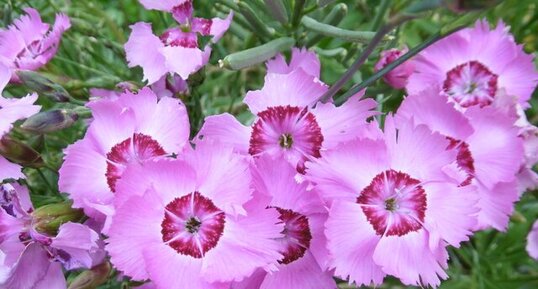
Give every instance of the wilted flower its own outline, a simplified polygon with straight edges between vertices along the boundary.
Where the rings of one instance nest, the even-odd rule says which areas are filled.
[[[61,225],[56,235],[51,235],[37,230],[34,225],[36,220],[28,192],[25,188],[15,184],[5,184],[0,186],[1,196],[0,202],[2,206],[0,210],[0,252],[3,256],[0,266],[3,270],[10,272],[1,281],[0,287],[14,289],[41,288],[58,288],[66,286],[62,270],[62,266],[67,270],[92,267],[94,263],[100,261],[93,258],[99,249],[98,242],[98,234],[82,224],[68,222]]]
[[[11,72],[9,68],[0,62],[0,139],[11,129],[14,122],[20,119],[28,117],[40,111],[40,106],[32,104],[37,100],[37,94],[32,94],[20,99],[10,98],[3,98],[2,93],[11,76]],[[11,163],[2,156],[0,154],[0,182],[5,179],[10,178],[22,178],[21,167]]]
[[[50,61],[57,51],[63,32],[71,27],[69,18],[65,15],[61,13],[57,14],[53,28],[49,31],[49,24],[43,23],[37,10],[30,8],[23,9],[27,14],[14,21],[6,30],[0,29],[0,58],[3,57],[6,65],[14,70],[36,70]],[[18,76],[14,73],[11,77],[12,80],[18,81]]]

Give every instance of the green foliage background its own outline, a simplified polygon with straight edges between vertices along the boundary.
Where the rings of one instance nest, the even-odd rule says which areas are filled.
[[[141,87],[142,72],[140,68],[129,69],[126,64],[123,46],[130,33],[129,25],[139,21],[151,22],[155,32],[159,33],[175,23],[171,16],[159,11],[147,11],[135,0],[0,0],[0,26],[6,26],[21,14],[23,8],[31,6],[39,10],[45,20],[50,23],[54,20],[54,14],[61,11],[71,18],[73,27],[65,33],[57,56],[46,66],[39,71],[62,85],[75,97],[87,101],[89,88],[98,87],[113,89],[118,82],[129,81]],[[479,233],[459,249],[450,249],[451,261],[449,271],[450,279],[444,282],[441,289],[481,289],[485,288],[508,289],[514,288],[525,289],[538,288],[538,263],[530,258],[525,251],[526,236],[533,222],[538,216],[538,192],[528,192],[523,196],[511,221],[507,232],[485,231]],[[217,62],[228,54],[266,43],[244,25],[235,20],[232,28],[214,48],[210,62],[201,75],[203,82],[184,100],[191,110],[191,119],[194,131],[200,126],[204,116],[225,112],[233,113],[243,122],[248,123],[253,118],[241,101],[247,91],[261,88],[266,68],[261,64],[237,72],[218,68]],[[82,119],[69,129],[43,136],[30,135],[19,130],[12,131],[12,135],[31,145],[42,154],[48,167],[37,169],[25,168],[31,193],[35,207],[65,199],[58,191],[56,173],[62,162],[62,149],[83,136],[86,120]],[[526,52],[536,54],[538,47],[538,3],[534,0],[507,0],[486,12],[485,16],[492,24],[502,20],[510,26],[517,42],[522,43]],[[456,19],[457,15],[446,9],[438,9],[421,18],[407,23],[392,33],[394,40],[380,46],[353,78],[353,83],[348,83],[346,88],[373,74],[373,68],[380,50],[405,45],[412,47]],[[322,66],[322,80],[329,84],[334,83],[349,67],[363,47],[336,39],[324,37],[314,48],[321,58]],[[347,3],[348,13],[338,26],[352,30],[371,30],[376,17],[380,17],[380,1],[373,0],[337,1],[323,9],[314,7],[315,1],[308,1],[309,16],[321,21],[335,3]],[[367,92],[368,97],[378,98],[383,104],[380,108],[385,112],[393,111],[402,100],[403,92],[394,90],[378,80]],[[281,28],[260,5],[260,0],[245,1],[253,7],[265,24],[277,27],[278,34],[296,37],[303,45],[306,32],[302,26]],[[208,18],[228,14],[230,1],[195,0],[195,15]],[[538,95],[536,91],[531,101],[532,108],[528,110],[528,116],[532,123],[538,124]],[[74,106],[70,104],[57,104],[41,96],[39,102],[45,109]],[[130,283],[113,279],[99,288],[128,288]],[[12,86],[7,89],[5,95],[19,96],[28,92],[25,88]],[[413,1],[392,1],[388,13],[399,10]],[[397,280],[389,278],[381,288],[405,288]],[[341,288],[354,288],[342,282]],[[79,272],[69,273],[69,278],[73,278]]]

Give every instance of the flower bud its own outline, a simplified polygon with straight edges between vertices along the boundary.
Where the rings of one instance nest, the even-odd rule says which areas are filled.
[[[43,166],[44,162],[40,154],[31,147],[17,140],[11,139],[10,137],[4,136],[0,141],[0,155],[1,155],[13,162],[24,166],[36,168]]]
[[[81,220],[84,215],[81,209],[76,209],[72,208],[72,201],[65,201],[67,202],[50,204],[37,208],[32,214],[35,221],[34,228],[39,232],[48,234],[52,236],[56,235],[60,226],[65,223],[70,222],[77,222]]]
[[[27,131],[38,133],[48,133],[60,130],[71,126],[78,119],[78,115],[74,112],[62,109],[63,110],[53,110],[39,113],[34,115],[27,119],[20,127]]]
[[[105,262],[96,266],[89,270],[84,271],[75,278],[73,280],[69,285],[68,289],[89,289],[96,288],[100,285],[104,284],[107,280],[112,270],[112,268],[109,262]]]
[[[223,68],[229,68],[227,69],[237,70],[254,65],[255,64],[261,63],[275,56],[280,52],[290,49],[295,43],[295,39],[287,37],[283,37],[271,41],[263,45],[228,55],[224,59],[219,61],[219,66]]]
[[[413,73],[414,69],[414,64],[412,60],[408,60],[395,68],[391,71],[384,75],[383,80],[384,78],[385,82],[394,88],[399,89],[403,88],[406,86],[409,76]],[[381,52],[381,56],[379,61],[375,66],[375,70],[376,72],[382,69],[387,65],[393,62],[408,51],[406,47],[401,50],[396,49],[392,49]]]
[[[24,70],[19,70],[15,72],[19,78],[24,85],[40,94],[44,95],[48,97],[57,102],[65,102],[69,101],[70,96],[68,92],[61,86],[36,72]]]

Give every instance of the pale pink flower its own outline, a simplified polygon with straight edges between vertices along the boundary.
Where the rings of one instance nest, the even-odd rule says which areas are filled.
[[[401,64],[391,71],[389,73],[385,74],[383,78],[385,82],[394,88],[400,89],[405,87],[410,76],[414,71],[415,66],[413,60],[408,60],[402,64]],[[381,52],[379,60],[374,67],[376,72],[382,69],[389,64],[393,62],[397,59],[403,55],[408,52],[408,48],[404,47],[403,49],[391,49]]]
[[[19,99],[15,98],[4,98],[2,95],[3,90],[9,81],[11,76],[11,70],[0,61],[0,138],[10,131],[15,121],[26,118],[40,111],[40,106],[34,104],[38,97],[35,93]],[[12,178],[16,179],[23,178],[20,166],[10,162],[0,155],[0,183],[5,179]]]
[[[57,14],[53,28],[50,30],[50,25],[42,22],[41,18],[37,10],[30,8],[23,9],[27,14],[14,21],[6,30],[0,28],[0,57],[3,57],[7,65],[14,70],[36,70],[50,61],[57,51],[63,32],[70,28],[71,24],[69,18],[65,15],[61,13]],[[18,81],[18,78],[14,72],[10,78],[14,81]]]
[[[527,242],[526,249],[529,255],[533,258],[537,260],[538,260],[538,221],[535,221],[530,232],[529,233],[527,238]]]
[[[515,125],[519,130],[519,137],[523,140],[524,154],[524,160],[517,175],[518,189],[520,195],[529,190],[533,190],[538,188],[538,175],[533,168],[538,162],[538,128],[530,123],[527,119],[526,115],[521,106],[516,104],[516,115],[517,119]]]
[[[273,268],[282,255],[278,253],[279,243],[272,238],[283,230],[282,224],[277,224],[279,214],[273,209],[266,209],[267,203],[259,199],[252,199],[251,182],[248,158],[233,153],[231,148],[215,143],[204,143],[174,159],[162,159],[149,161],[142,167],[130,167],[118,184],[118,206],[110,229],[107,249],[115,267],[134,280],[150,279],[157,288],[170,289],[191,288],[196,289],[229,288],[229,282],[242,280],[260,268]]]
[[[336,284],[332,277],[332,272],[326,270],[328,253],[325,247],[326,241],[323,231],[323,225],[327,217],[327,213],[320,198],[313,192],[307,190],[307,182],[299,184],[295,181],[294,177],[297,173],[296,169],[288,163],[282,160],[264,156],[256,160],[253,175],[254,188],[257,193],[264,195],[271,199],[269,207],[276,208],[280,215],[280,222],[284,224],[284,231],[279,235],[274,237],[280,244],[279,252],[284,256],[279,260],[278,271],[269,273],[260,270],[242,282],[232,285],[233,289],[244,288],[276,289],[285,288],[310,289],[324,288],[329,289],[336,288]]]
[[[281,54],[279,54],[274,58],[266,62],[267,73],[288,74],[299,68],[300,68],[306,73],[318,79],[320,78],[321,69],[321,65],[319,60],[317,56],[314,52],[309,51],[305,48],[292,48],[292,54],[291,59],[289,65],[286,61],[285,57]]]
[[[113,214],[112,202],[117,181],[122,175],[128,165],[143,165],[144,161],[182,152],[189,139],[189,121],[185,106],[180,100],[165,97],[159,100],[155,94],[148,88],[143,88],[138,93],[126,92],[115,99],[103,99],[91,102],[87,105],[92,111],[93,119],[84,138],[71,145],[65,149],[65,160],[60,170],[59,187],[62,192],[66,192],[74,202],[74,207],[83,208],[88,216],[100,219]]]
[[[446,149],[450,142],[443,136],[430,130],[424,125],[416,125],[406,120],[395,124],[391,116],[386,118],[384,139],[359,139],[344,143],[322,154],[322,158],[306,163],[306,178],[310,180],[330,208],[329,217],[325,225],[325,233],[328,240],[327,247],[332,258],[331,267],[335,267],[335,274],[359,285],[380,284],[386,274],[395,276],[407,285],[438,286],[447,276],[444,270],[447,266],[447,245],[459,246],[460,242],[467,240],[476,222],[476,194],[471,186],[461,187],[444,173],[444,169],[456,160],[456,151]]]
[[[33,209],[27,189],[16,184],[5,184],[0,186],[1,197],[0,202],[2,206],[0,210],[0,251],[1,255],[0,270],[9,272],[0,279],[0,288],[19,289],[37,288],[41,289],[52,288],[66,288],[66,283],[62,270],[62,266],[67,270],[93,267],[94,261],[93,254],[100,250],[98,244],[98,234],[84,225],[76,223],[66,223],[61,225],[56,236],[51,236],[34,229],[36,221],[32,215]]]
[[[226,19],[215,18],[207,19],[193,17],[192,1],[176,1],[178,6],[169,6],[173,1],[143,1],[144,4],[148,4],[154,9],[170,11],[179,23],[180,27],[169,28],[159,36],[154,35],[150,23],[139,22],[131,26],[132,32],[125,46],[126,55],[130,67],[141,66],[144,72],[144,80],[148,80],[148,84],[154,83],[168,73],[176,73],[183,79],[188,79],[189,75],[194,73],[207,64],[211,53],[210,45],[199,49],[198,34],[205,36],[212,36],[212,43],[217,42],[229,28],[234,13],[230,13]]]
[[[538,128],[529,122],[523,108],[517,101],[517,97],[508,95],[504,90],[500,90],[495,101],[493,102],[492,106],[506,117],[510,117],[513,121],[515,126],[519,131],[519,137],[523,140],[524,155],[524,159],[516,176],[517,177],[518,191],[520,195],[529,190],[533,190],[538,188],[538,175],[533,168],[536,163],[538,163]]]
[[[323,150],[333,147],[338,143],[371,133],[366,120],[377,113],[372,110],[376,107],[376,102],[371,99],[361,100],[364,91],[352,97],[345,103],[338,107],[331,103],[317,103],[318,99],[327,91],[327,86],[318,79],[319,73],[319,64],[314,54],[305,50],[294,50],[293,57],[289,67],[280,56],[268,63],[268,73],[265,78],[265,83],[263,89],[248,92],[244,101],[248,106],[251,112],[257,115],[252,126],[247,127],[241,124],[230,113],[207,117],[204,124],[197,137],[197,142],[209,139],[216,139],[221,142],[233,145],[238,152],[245,154],[250,154],[256,157],[265,154],[284,159],[302,171],[304,161],[313,158],[318,158]],[[308,72],[302,69],[309,67]]]
[[[470,107],[463,113],[457,110],[436,88],[433,87],[418,94],[408,96],[401,104],[397,114],[398,118],[413,119],[415,123],[427,125],[430,129],[443,135],[451,142],[447,149],[457,151],[457,159],[453,168],[454,177],[459,180],[461,186],[473,185],[477,188],[479,199],[477,205],[479,209],[477,229],[482,229],[491,226],[499,230],[505,230],[509,220],[509,216],[513,211],[513,203],[519,199],[516,175],[523,161],[523,146],[522,139],[518,137],[519,131],[514,125],[513,119],[492,106],[484,107]]]
[[[187,2],[192,2],[192,0],[139,0],[140,3],[147,9],[151,9],[170,12],[176,7],[183,5]]]
[[[497,91],[505,88],[507,95],[518,96],[518,102],[525,108],[529,106],[528,101],[538,82],[538,76],[533,61],[533,56],[524,52],[522,45],[518,45],[503,22],[499,22],[496,28],[491,31],[486,20],[476,22],[475,27],[462,30],[437,42],[422,52],[414,58],[415,72],[409,79],[407,90],[409,94],[416,94],[430,85],[436,85],[440,87],[447,98],[456,104],[460,110],[475,105],[482,107],[489,105],[495,100]]]

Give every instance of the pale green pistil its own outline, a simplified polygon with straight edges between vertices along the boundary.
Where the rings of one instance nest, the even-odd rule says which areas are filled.
[[[293,143],[293,139],[291,135],[287,133],[280,136],[279,143],[282,148],[289,149],[292,147]]]
[[[386,200],[385,201],[385,209],[392,212],[396,210],[397,208],[396,200],[394,198],[390,198]]]

